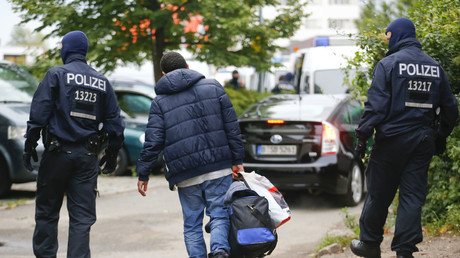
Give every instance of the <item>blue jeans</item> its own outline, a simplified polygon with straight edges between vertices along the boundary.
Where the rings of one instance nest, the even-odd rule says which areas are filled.
[[[209,180],[197,185],[182,188],[178,188],[179,197],[182,208],[184,224],[184,240],[189,257],[198,258],[203,258],[207,257],[206,245],[203,236],[203,224],[204,210],[206,207],[206,215],[210,217],[210,225],[211,231],[210,246],[211,254],[219,251],[229,253],[230,249],[228,242],[228,234],[230,225],[228,212],[223,202],[226,193],[232,181],[231,175],[229,175],[212,180]]]

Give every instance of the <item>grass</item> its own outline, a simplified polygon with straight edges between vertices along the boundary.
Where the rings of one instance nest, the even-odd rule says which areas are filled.
[[[342,210],[342,212],[344,215],[344,222],[347,228],[351,229],[356,236],[358,236],[360,232],[359,225],[357,218],[355,216],[351,216],[348,212],[348,208],[346,207],[345,206]]]
[[[330,245],[335,243],[340,245],[341,249],[350,244],[351,240],[359,238],[360,229],[358,219],[357,217],[349,214],[347,206],[342,209],[343,218],[345,226],[355,234],[352,236],[331,236],[328,234],[323,238],[316,251],[318,252],[323,248]],[[398,201],[397,194],[394,200],[390,207],[389,212],[384,228],[385,232],[388,232],[390,228],[392,228],[395,224]]]
[[[23,204],[32,199],[20,199],[15,201],[10,201],[4,202],[6,201],[0,201],[0,207],[6,206],[6,209],[11,209]]]
[[[352,236],[331,236],[327,233],[325,237],[324,237],[316,250],[316,252],[318,252],[323,248],[330,245],[335,243],[339,245],[340,245],[341,249],[345,248],[344,247],[349,245],[351,241],[352,240],[358,237],[359,233],[359,225],[358,221],[356,217],[349,214],[347,206],[342,209],[342,213],[344,217],[344,222],[347,228],[348,228],[355,234]]]
[[[349,245],[351,241],[352,240],[356,238],[356,236],[344,237],[346,236],[335,236],[333,237],[328,234],[326,234],[326,236],[321,242],[319,246],[316,250],[316,252],[318,252],[323,248],[330,245],[335,243],[339,245],[340,245],[341,249],[344,247]]]
[[[447,212],[440,217],[436,214],[432,217],[435,218],[433,221],[424,225],[424,230],[428,235],[432,236],[436,236],[444,234],[460,235],[460,205],[456,204],[457,205],[451,205],[447,207]]]

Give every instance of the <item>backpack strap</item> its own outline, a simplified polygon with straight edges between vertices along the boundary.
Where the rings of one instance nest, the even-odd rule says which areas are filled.
[[[243,182],[246,186],[247,188],[252,190],[242,174],[238,172],[239,173],[236,173],[238,179],[236,180]]]
[[[275,239],[272,243],[268,251],[265,255],[267,256],[271,254],[275,248],[277,244],[278,238],[278,236],[276,232],[276,228],[274,234],[275,237]]]
[[[268,228],[272,228],[273,226],[270,219],[262,215],[259,210],[250,205],[247,205],[247,207],[251,210],[251,214],[255,216],[264,226]],[[272,232],[275,237],[275,239],[270,246],[269,250],[268,248],[266,255],[265,253],[264,256],[270,255],[272,253],[276,246],[277,245],[278,237],[276,230],[276,228],[274,228]]]
[[[255,216],[258,220],[264,224],[264,226],[270,229],[271,228],[273,228],[273,226],[271,222],[270,218],[264,217],[259,210],[258,210],[251,205],[247,205],[247,207],[251,210],[251,214]],[[275,230],[276,232],[276,229]]]

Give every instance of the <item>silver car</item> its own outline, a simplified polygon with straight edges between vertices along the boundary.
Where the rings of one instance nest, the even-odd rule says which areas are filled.
[[[31,100],[34,93],[38,86],[37,80],[23,68],[11,62],[5,61],[0,61],[0,157],[0,196],[6,194],[10,189],[12,183],[21,183],[35,181],[36,179],[39,162],[33,162],[34,170],[31,172],[24,167],[22,157],[24,146],[26,126],[29,116]],[[44,149],[40,140],[37,149],[39,160]]]

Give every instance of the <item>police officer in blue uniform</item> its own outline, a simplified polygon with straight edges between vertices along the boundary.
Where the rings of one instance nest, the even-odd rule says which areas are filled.
[[[88,39],[82,31],[73,31],[63,36],[61,54],[64,65],[52,68],[46,74],[33,97],[27,131],[24,154],[24,165],[31,171],[30,159],[37,156],[35,148],[42,132],[45,149],[40,165],[37,181],[35,227],[33,238],[33,247],[36,257],[56,257],[58,246],[57,238],[59,214],[64,194],[67,196],[67,207],[69,215],[69,229],[67,257],[90,257],[89,240],[90,226],[96,222],[95,203],[99,170],[97,153],[104,139],[107,139],[107,147],[100,165],[105,165],[102,173],[112,173],[116,166],[116,158],[123,141],[124,123],[120,116],[120,110],[113,90],[107,79],[88,65],[86,59],[88,48]]]
[[[368,192],[360,219],[360,239],[351,241],[351,249],[355,255],[366,257],[380,257],[380,244],[383,239],[383,227],[387,217],[389,207],[399,187],[399,200],[394,237],[390,248],[397,253],[397,257],[413,257],[412,253],[418,251],[416,244],[421,242],[423,238],[421,226],[421,208],[425,201],[427,192],[427,173],[432,156],[445,150],[446,139],[456,124],[458,116],[458,104],[452,93],[445,73],[439,64],[421,50],[421,45],[417,39],[414,24],[408,18],[398,18],[386,28],[386,36],[389,41],[389,50],[384,58],[376,65],[373,75],[373,80],[368,92],[368,99],[365,103],[365,110],[356,132],[358,143],[355,151],[360,158],[364,157],[366,143],[375,131],[375,139],[366,173]],[[436,110],[440,111],[439,126],[433,126],[437,120]]]

